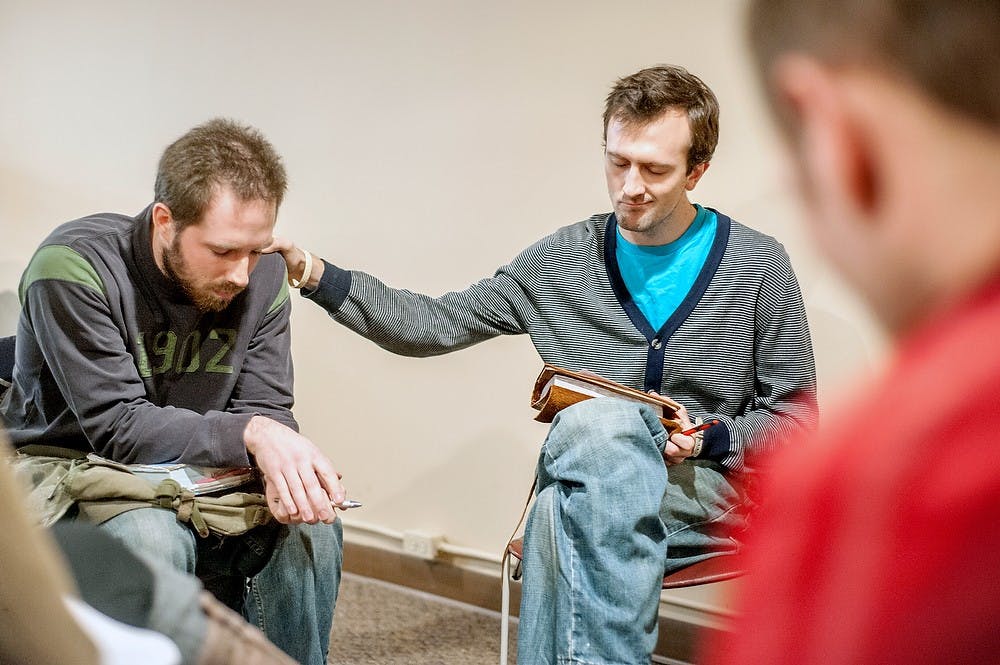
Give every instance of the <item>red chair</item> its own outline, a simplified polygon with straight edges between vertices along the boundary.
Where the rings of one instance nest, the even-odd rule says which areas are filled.
[[[663,578],[662,589],[674,589],[694,586],[734,579],[745,573],[737,564],[737,560],[729,555],[720,555],[703,560],[674,571]],[[518,570],[521,564],[523,549],[523,539],[518,538],[510,542],[503,560],[502,574],[503,578],[502,597],[501,651],[500,660],[501,665],[507,665],[507,659],[509,636],[509,601],[510,557],[517,559],[514,575],[519,578]]]

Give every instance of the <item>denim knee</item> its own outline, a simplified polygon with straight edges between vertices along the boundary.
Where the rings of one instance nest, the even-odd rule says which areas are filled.
[[[191,574],[195,574],[196,554],[195,535],[188,527],[177,521],[175,511],[150,507],[127,511],[101,524],[101,528],[122,541],[133,551],[146,558],[166,562],[176,569]]]
[[[343,554],[343,530],[342,521],[339,519],[331,525],[310,525],[309,535],[312,546],[316,554],[317,565],[326,568],[320,572],[334,573],[338,580],[342,568]]]
[[[563,409],[556,415],[543,449],[543,465],[560,476],[559,467],[591,468],[597,471],[606,471],[612,464],[618,467],[626,466],[629,460],[634,460],[639,467],[644,462],[662,464],[661,452],[667,434],[658,418],[649,407],[615,399],[592,398]]]

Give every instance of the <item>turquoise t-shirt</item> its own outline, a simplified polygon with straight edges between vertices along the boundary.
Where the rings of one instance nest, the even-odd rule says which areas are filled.
[[[715,213],[695,204],[697,212],[694,220],[682,236],[669,244],[656,246],[635,245],[626,240],[617,228],[616,258],[622,278],[634,302],[654,330],[659,330],[691,290],[707,258],[715,237],[717,222]]]

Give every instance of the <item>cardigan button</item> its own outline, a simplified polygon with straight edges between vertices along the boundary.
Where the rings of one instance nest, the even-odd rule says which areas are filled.
[[[653,340],[652,339],[651,346],[652,348],[658,350],[662,347],[662,343],[658,338]]]

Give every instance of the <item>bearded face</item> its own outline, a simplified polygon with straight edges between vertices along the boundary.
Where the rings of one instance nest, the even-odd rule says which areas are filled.
[[[264,247],[270,244],[277,210],[273,202],[262,200],[242,200],[228,188],[220,188],[196,223],[180,225],[171,216],[167,207],[159,203],[154,208],[154,255],[164,275],[178,286],[198,309],[207,312],[216,312],[226,309],[237,295],[246,288]]]
[[[241,286],[232,282],[226,277],[214,279],[203,277],[189,267],[180,244],[181,233],[177,233],[169,247],[163,251],[163,266],[166,276],[181,288],[184,293],[197,308],[204,312],[218,312],[228,307],[234,297],[244,290],[245,285]]]

